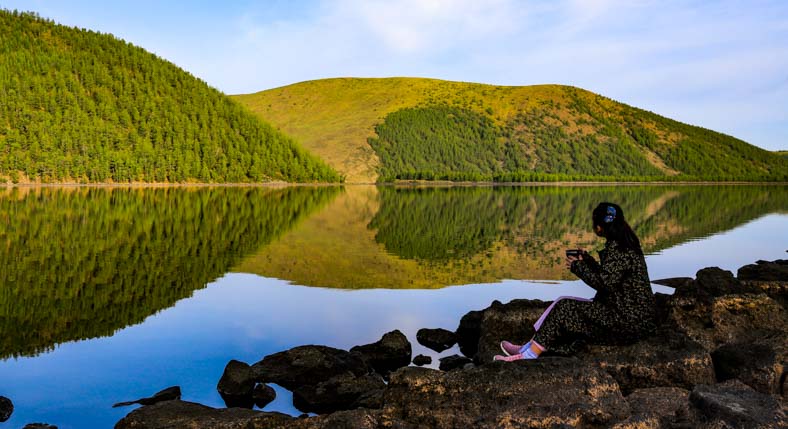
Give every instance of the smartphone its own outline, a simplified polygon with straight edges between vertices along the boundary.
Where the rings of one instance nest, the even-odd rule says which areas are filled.
[[[578,249],[568,249],[565,251],[567,257],[573,257],[578,258],[583,253],[582,250]]]

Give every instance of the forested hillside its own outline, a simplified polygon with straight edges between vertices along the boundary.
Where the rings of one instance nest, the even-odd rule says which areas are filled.
[[[58,25],[32,14],[0,10],[0,181],[47,182],[186,182],[337,181],[341,178],[333,169],[303,149],[292,139],[277,131],[217,90],[165,60],[110,35]]]
[[[296,138],[352,181],[390,181],[400,179],[528,181],[577,180],[641,180],[788,181],[788,159],[730,136],[679,122],[573,87],[554,85],[511,87],[411,78],[366,79],[344,78],[310,81],[253,94],[234,96],[261,116]]]

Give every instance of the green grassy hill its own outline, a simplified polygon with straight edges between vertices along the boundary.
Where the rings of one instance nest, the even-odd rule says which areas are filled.
[[[31,14],[0,10],[0,181],[29,182],[184,182],[339,181],[339,175],[322,161],[308,153],[293,140],[261,121],[236,102],[174,65],[144,50],[109,35],[59,25]]]
[[[675,121],[609,99],[578,88],[554,85],[510,87],[415,78],[360,79],[339,78],[305,82],[252,94],[233,96],[260,116],[294,137],[347,177],[348,182],[387,181],[401,179],[497,180],[502,181],[579,180],[788,180],[788,162],[785,158],[730,136]]]

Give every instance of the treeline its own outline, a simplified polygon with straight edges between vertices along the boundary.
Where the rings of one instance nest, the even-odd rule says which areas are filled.
[[[341,178],[333,169],[301,148],[295,141],[274,129],[217,90],[165,60],[110,35],[62,26],[33,14],[0,10],[0,180],[58,182],[238,182],[285,181],[298,182],[338,182]]]
[[[402,109],[389,114],[375,129],[377,135],[367,140],[380,159],[380,181],[411,180],[483,181],[506,182],[607,181],[788,181],[788,159],[722,134],[670,120],[648,112],[610,101],[603,107],[604,97],[589,100],[588,93],[565,86],[566,103],[542,99],[537,106],[521,109],[506,119],[494,120],[492,109],[480,111],[462,107],[437,104]]]
[[[341,192],[340,187],[292,187],[277,189],[239,187],[235,188],[81,189],[38,189],[12,188],[0,195],[0,320],[0,359],[37,354],[63,342],[109,335],[171,306],[227,272],[246,256],[282,235],[307,216],[325,205]]]

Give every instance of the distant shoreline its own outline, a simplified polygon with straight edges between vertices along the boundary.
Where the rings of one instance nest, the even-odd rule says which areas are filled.
[[[173,188],[238,187],[273,188],[296,187],[351,186],[412,187],[498,187],[551,186],[555,187],[564,186],[638,186],[673,185],[686,186],[697,185],[704,186],[727,185],[763,185],[786,186],[788,182],[763,182],[729,181],[722,182],[706,181],[680,181],[676,182],[664,181],[639,182],[633,181],[569,181],[547,182],[499,182],[481,181],[477,182],[465,181],[458,182],[446,181],[399,181],[393,182],[318,183],[269,182],[261,183],[36,183],[0,184],[0,188],[8,189],[17,188]]]

